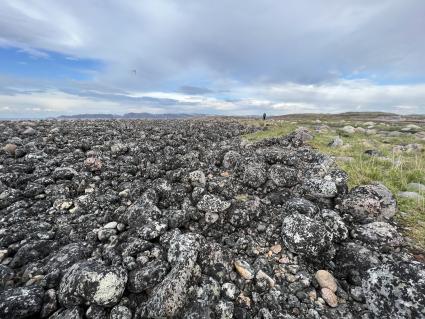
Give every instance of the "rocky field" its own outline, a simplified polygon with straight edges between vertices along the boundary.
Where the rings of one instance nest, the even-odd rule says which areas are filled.
[[[0,122],[0,318],[115,319],[154,318],[425,318],[425,265],[415,260],[393,220],[397,210],[396,200],[385,186],[377,183],[348,188],[348,175],[337,167],[334,159],[305,144],[313,138],[307,129],[299,129],[289,135],[252,141],[241,139],[242,134],[254,133],[260,128],[229,120],[176,120],[172,121],[51,121]]]

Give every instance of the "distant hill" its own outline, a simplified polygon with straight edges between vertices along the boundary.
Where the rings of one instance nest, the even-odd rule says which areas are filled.
[[[273,116],[269,117],[275,119],[300,120],[333,120],[356,120],[363,121],[361,120],[376,121],[419,121],[421,122],[425,120],[425,115],[419,115],[415,114],[409,115],[401,115],[393,113],[383,112],[346,112],[342,113],[335,114],[321,113],[314,113],[292,114]]]
[[[122,115],[114,114],[86,114],[66,115],[62,115],[57,117],[57,119],[61,119],[65,120],[72,119],[182,119],[207,116],[206,115],[200,114],[173,113],[158,114],[148,113],[127,113]]]

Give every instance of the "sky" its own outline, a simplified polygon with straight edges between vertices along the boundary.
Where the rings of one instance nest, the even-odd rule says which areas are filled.
[[[0,118],[57,116],[62,114],[103,113],[121,114],[131,112],[243,115],[303,113],[334,113],[350,111],[382,111],[402,114],[425,113],[425,0],[183,0],[122,0],[118,1],[106,0],[1,0],[0,5]]]

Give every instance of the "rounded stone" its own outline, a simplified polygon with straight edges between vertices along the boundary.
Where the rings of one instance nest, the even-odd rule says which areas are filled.
[[[327,288],[331,290],[332,292],[336,292],[337,290],[337,284],[335,279],[332,274],[325,270],[320,270],[316,272],[315,277],[319,284],[321,288]]]

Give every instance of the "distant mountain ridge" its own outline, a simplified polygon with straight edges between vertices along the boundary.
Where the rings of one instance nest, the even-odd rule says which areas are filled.
[[[147,113],[145,112],[141,113],[137,113],[131,112],[133,113],[127,113],[122,115],[114,114],[101,114],[103,113],[95,114],[85,114],[65,115],[61,115],[55,118],[60,119],[182,119],[208,116],[204,114],[173,113],[165,113],[161,114]]]

